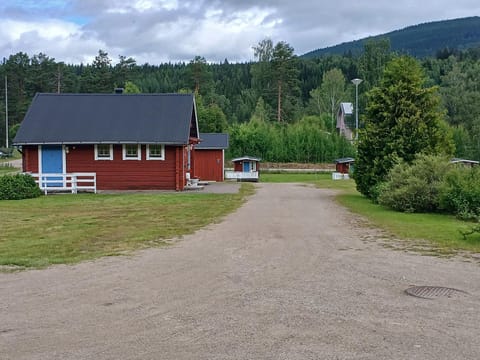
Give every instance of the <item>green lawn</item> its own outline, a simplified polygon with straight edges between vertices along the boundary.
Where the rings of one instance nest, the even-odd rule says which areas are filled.
[[[8,174],[13,174],[21,171],[21,169],[15,168],[9,164],[13,160],[19,159],[21,158],[21,154],[16,150],[14,150],[13,155],[12,157],[4,158],[0,158],[0,176]]]
[[[21,171],[20,170],[20,169],[14,167],[7,163],[3,162],[4,163],[0,163],[0,176],[9,174],[13,174]]]
[[[43,267],[53,264],[67,264],[108,255],[117,255],[141,248],[164,245],[166,239],[192,233],[210,223],[217,221],[240,206],[248,195],[253,193],[253,184],[242,184],[240,192],[235,194],[177,193],[102,195],[103,194],[54,195],[44,196],[34,199],[15,201],[0,201],[1,230],[0,235],[0,265],[23,268],[34,267]]]
[[[331,180],[331,174],[261,174],[261,182],[305,182],[314,184],[318,187],[338,190],[337,201],[352,211],[366,218],[375,226],[385,230],[390,234],[396,237],[409,240],[411,247],[415,247],[420,243],[427,241],[434,247],[436,253],[450,253],[463,250],[474,252],[480,252],[480,234],[472,235],[465,240],[459,231],[469,229],[474,224],[461,221],[450,215],[438,214],[417,214],[396,212],[372,203],[356,191],[354,180]]]
[[[0,265],[11,266],[15,268],[43,267],[53,264],[67,264],[109,255],[121,255],[140,248],[165,245],[165,239],[192,233],[210,223],[218,221],[227,214],[237,209],[253,191],[253,184],[243,183],[239,194],[176,193],[106,195],[100,194],[56,195],[18,201],[0,201],[1,230],[0,235]],[[417,241],[428,240],[437,253],[447,253],[462,250],[480,252],[480,236],[476,235],[464,240],[459,230],[469,228],[471,224],[460,221],[451,216],[436,214],[408,214],[395,212],[371,203],[357,192],[353,180],[332,180],[330,174],[261,174],[261,182],[296,182],[311,183],[318,187],[339,190],[337,200],[352,211],[366,218],[375,226],[384,229],[395,237],[406,239],[414,246]]]

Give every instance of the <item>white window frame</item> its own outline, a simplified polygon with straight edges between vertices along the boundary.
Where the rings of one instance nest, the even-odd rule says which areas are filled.
[[[146,159],[149,160],[165,160],[165,146],[162,144],[153,144],[149,145],[148,143],[146,146],[146,154],[147,152]],[[151,156],[150,151],[150,147],[151,145],[153,146],[161,146],[161,156]]]
[[[111,144],[95,144],[94,149],[95,156],[95,160],[113,160],[113,145]],[[103,157],[99,156],[98,151],[98,145],[108,145],[109,147],[109,157]]]
[[[131,157],[127,156],[126,147],[129,146],[134,146],[137,144],[123,144],[122,147],[122,159],[125,160],[141,160],[141,146],[139,143],[137,146],[137,156],[135,157]]]

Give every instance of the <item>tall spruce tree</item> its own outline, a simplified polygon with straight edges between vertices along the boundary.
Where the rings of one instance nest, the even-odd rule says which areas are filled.
[[[270,39],[265,39],[253,48],[255,56],[258,61],[251,67],[252,79],[252,84],[256,91],[258,97],[262,97],[267,104],[276,110],[276,117],[278,122],[292,120],[300,96],[299,79],[298,81],[299,70],[297,64],[298,59],[294,54],[294,49],[287,43],[282,41],[274,45]]]
[[[378,184],[384,181],[389,171],[399,158],[409,162],[413,161],[418,153],[453,155],[454,147],[451,132],[443,119],[444,113],[440,106],[440,98],[435,87],[425,88],[426,78],[418,62],[412,58],[404,56],[396,58],[388,63],[379,86],[372,89],[368,94],[369,99],[365,119],[365,129],[360,131],[358,149],[354,175],[357,187],[360,192],[370,198],[376,199],[376,188]]]

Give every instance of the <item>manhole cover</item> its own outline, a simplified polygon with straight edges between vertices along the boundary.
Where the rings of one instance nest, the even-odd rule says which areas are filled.
[[[407,289],[405,291],[407,294],[415,297],[426,299],[434,299],[442,297],[452,298],[455,297],[459,297],[464,296],[469,294],[462,290],[452,288],[433,286],[415,286]]]

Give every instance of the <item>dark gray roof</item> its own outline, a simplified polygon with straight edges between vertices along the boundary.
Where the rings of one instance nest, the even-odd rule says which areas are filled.
[[[234,162],[243,161],[245,160],[256,161],[261,161],[261,159],[259,158],[254,157],[250,156],[245,156],[241,157],[235,158],[230,161]]]
[[[40,93],[35,96],[14,140],[15,145],[35,144],[112,143],[151,143],[174,144],[188,144],[190,136],[198,137],[198,124],[195,111],[194,98],[192,94],[48,94]]]
[[[201,142],[195,146],[195,149],[205,150],[208,149],[227,149],[229,145],[229,135],[226,133],[200,133],[200,138]]]
[[[345,157],[347,158],[340,158],[335,160],[335,163],[352,163],[356,160],[355,159],[350,157]]]

